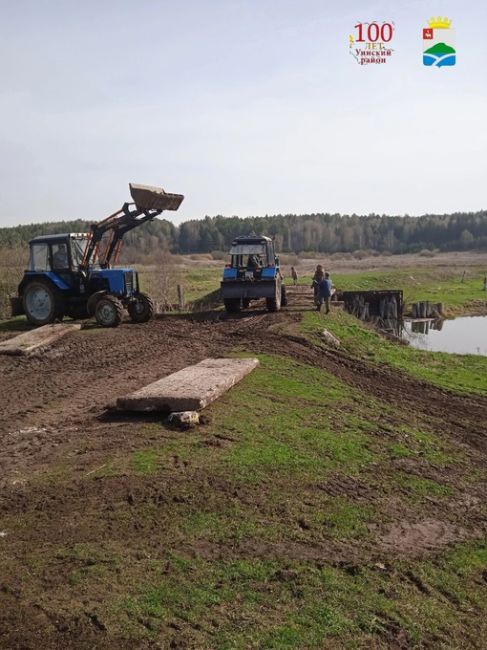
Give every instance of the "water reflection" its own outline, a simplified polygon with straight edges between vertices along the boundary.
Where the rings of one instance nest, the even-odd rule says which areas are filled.
[[[408,340],[413,347],[431,351],[441,351],[460,354],[475,354],[487,356],[487,316],[475,316],[471,317],[463,317],[452,320],[432,320],[404,321],[403,337]]]
[[[412,321],[410,322],[411,326],[411,332],[419,334],[429,334],[430,329],[438,331],[441,331],[443,327],[444,319],[439,319],[435,320]]]

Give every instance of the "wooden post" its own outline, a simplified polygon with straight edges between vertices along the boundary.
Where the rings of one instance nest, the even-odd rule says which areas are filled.
[[[177,287],[178,303],[180,310],[184,309],[185,305],[184,294],[184,287],[178,283]]]
[[[487,291],[487,274],[484,278],[484,285],[483,290],[486,291]]]
[[[466,270],[464,270],[463,273],[461,282],[464,283],[466,274]]]

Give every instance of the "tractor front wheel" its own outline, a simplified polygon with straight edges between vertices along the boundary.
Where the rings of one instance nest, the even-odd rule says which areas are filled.
[[[129,303],[127,309],[132,321],[135,323],[143,323],[148,321],[154,316],[154,303],[150,297],[143,293],[138,293],[134,298],[134,300]]]
[[[97,301],[95,309],[95,317],[98,324],[103,327],[117,327],[122,321],[123,310],[121,302],[115,297],[110,295],[107,295],[102,297]]]
[[[62,320],[64,313],[63,299],[58,289],[54,287],[50,281],[40,279],[30,282],[24,289],[22,299],[23,308],[28,321],[34,325],[41,326],[52,323],[56,320]]]

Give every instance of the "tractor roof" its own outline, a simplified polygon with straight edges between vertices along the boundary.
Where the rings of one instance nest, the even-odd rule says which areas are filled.
[[[86,237],[89,235],[86,233],[58,233],[54,234],[40,235],[30,239],[29,244],[37,242],[46,242],[60,240],[65,240],[69,238],[75,238]]]
[[[265,244],[272,241],[272,239],[266,236],[250,235],[244,236],[239,236],[235,238],[232,242],[232,246],[234,245],[249,244]]]

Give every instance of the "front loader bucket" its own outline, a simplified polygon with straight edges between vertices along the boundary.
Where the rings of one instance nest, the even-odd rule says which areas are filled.
[[[130,192],[136,206],[140,210],[170,210],[174,211],[178,209],[185,196],[178,194],[166,193],[162,188],[129,183]]]

